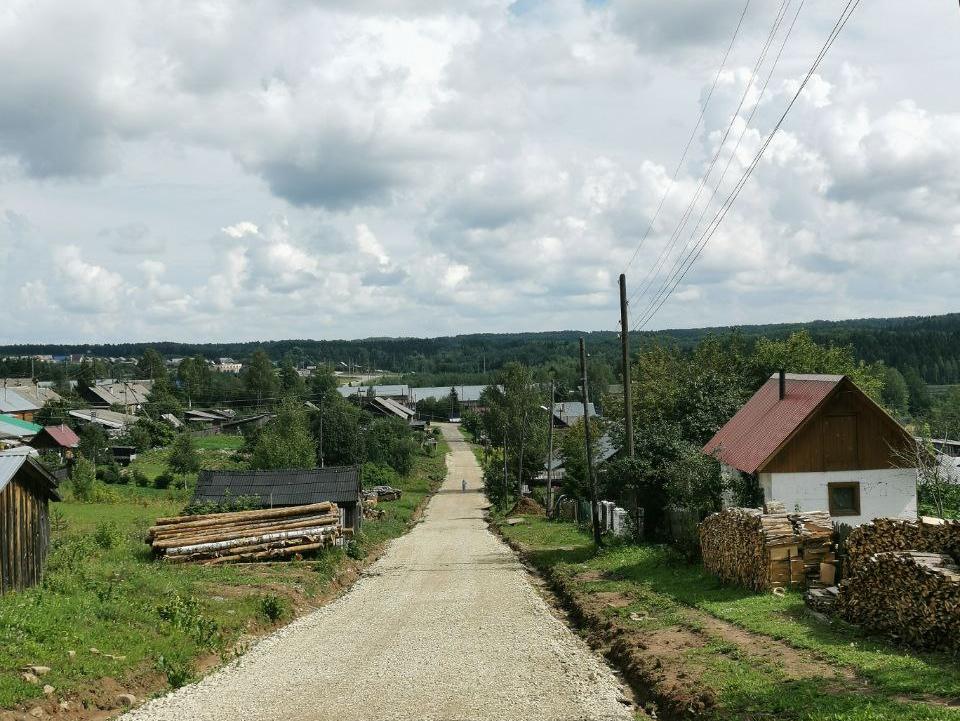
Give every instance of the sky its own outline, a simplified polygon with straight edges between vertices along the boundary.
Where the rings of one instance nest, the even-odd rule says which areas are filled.
[[[632,325],[662,328],[944,313],[958,310],[956,267],[960,231],[960,9],[945,0],[870,0],[861,4],[795,104],[741,193],[686,275],[671,272],[700,239],[799,87],[843,7],[841,0],[751,0],[705,0],[350,0],[126,0],[5,0],[0,9],[0,342],[206,341],[447,335],[464,333],[618,328],[618,274],[627,270]],[[761,63],[757,61],[782,9],[783,18]],[[673,290],[659,307],[658,289]]]

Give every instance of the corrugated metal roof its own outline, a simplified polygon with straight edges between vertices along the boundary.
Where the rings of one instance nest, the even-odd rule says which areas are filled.
[[[39,409],[40,405],[29,400],[10,388],[0,387],[0,412],[5,413],[12,413],[30,411]]]
[[[8,415],[0,415],[0,437],[22,438],[36,435],[43,427]]]
[[[27,473],[32,474],[34,478],[42,481],[43,488],[49,498],[56,500],[61,500],[56,490],[56,479],[44,466],[34,459],[28,456],[0,456],[0,492],[4,489],[11,480],[23,469]]]
[[[69,427],[65,425],[59,425],[57,426],[48,426],[44,428],[45,432],[51,436],[59,445],[69,448],[76,448],[79,444],[79,438],[75,432]]]
[[[69,411],[69,415],[80,420],[97,423],[106,427],[118,429],[134,424],[138,421],[136,416],[111,411],[107,409],[79,409]]]
[[[779,374],[774,374],[734,416],[727,422],[703,448],[704,454],[716,456],[721,462],[747,473],[755,473],[770,457],[832,392],[845,377],[840,375],[800,374],[787,374],[785,399],[779,399]]]
[[[583,403],[578,401],[565,402],[555,403],[554,408],[554,416],[565,424],[570,425],[578,421],[584,416]],[[592,402],[588,404],[588,413],[591,418],[596,415],[595,407]]]
[[[359,467],[355,466],[309,469],[270,470],[258,471],[204,470],[200,472],[193,500],[194,503],[220,503],[227,499],[242,496],[259,496],[264,507],[302,505],[330,501],[340,504],[357,502],[360,495]]]
[[[410,388],[410,399],[415,403],[421,400],[432,399],[439,401],[448,398],[453,387],[456,391],[459,402],[478,402],[482,393],[487,387],[486,385],[456,385],[454,386]]]
[[[371,387],[373,388],[373,395],[382,397],[389,396],[393,396],[406,398],[409,393],[409,386],[405,385],[377,385],[373,386],[339,386],[337,390],[343,397],[362,396],[367,395]]]

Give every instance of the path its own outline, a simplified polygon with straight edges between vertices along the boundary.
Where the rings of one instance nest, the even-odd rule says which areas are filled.
[[[124,717],[128,721],[273,721],[277,719],[359,721],[396,719],[469,720],[630,719],[633,714],[620,700],[620,685],[607,667],[547,607],[511,550],[488,530],[482,516],[481,469],[456,426],[440,426],[451,447],[447,480],[427,508],[424,521],[395,543],[341,599],[298,620],[259,643],[237,662],[197,683],[149,703]],[[461,494],[460,483],[466,477],[469,491]]]

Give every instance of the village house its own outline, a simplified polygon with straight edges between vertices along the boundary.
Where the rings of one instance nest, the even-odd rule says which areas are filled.
[[[153,380],[134,380],[128,381],[98,380],[94,386],[77,388],[82,398],[96,408],[114,408],[123,407],[127,413],[135,413],[141,409],[147,401],[153,384]]]
[[[481,407],[481,395],[488,386],[484,385],[456,385],[450,386],[410,388],[408,404],[415,407],[420,400],[430,400],[441,401],[447,399],[453,389],[456,393],[458,402],[462,409],[475,409]]]
[[[42,464],[28,456],[0,456],[0,593],[27,588],[41,581],[50,538],[49,500],[60,500],[56,488],[56,480]]]
[[[91,423],[97,424],[103,427],[109,435],[114,436],[119,434],[137,422],[136,416],[99,408],[69,410],[70,416],[80,422],[81,425]]]
[[[360,471],[359,466],[345,466],[307,469],[269,470],[201,470],[191,504],[226,504],[239,498],[254,499],[260,508],[269,508],[304,505],[330,501],[338,505],[341,515],[341,522],[344,527],[359,531],[362,518]]]
[[[579,422],[584,416],[584,406],[582,402],[576,401],[560,402],[554,404],[554,427],[561,428],[568,428]],[[587,412],[591,418],[597,415],[594,405],[592,402],[587,405]]]
[[[703,448],[704,453],[719,459],[724,474],[755,474],[766,500],[782,502],[788,511],[828,510],[834,521],[855,526],[879,517],[917,518],[917,471],[907,459],[915,441],[909,433],[846,376],[775,373]]]
[[[345,398],[362,398],[371,396],[376,397],[385,398],[402,403],[406,403],[410,392],[409,386],[401,384],[393,385],[357,386],[338,386],[337,391]]]
[[[42,407],[42,403],[38,403],[36,400],[30,399],[27,393],[19,392],[19,387],[9,387],[5,385],[0,385],[0,413],[12,416],[27,421],[32,421],[35,414]]]
[[[66,459],[79,445],[79,437],[69,426],[63,424],[44,427],[30,442],[31,446],[39,451],[53,451],[59,454],[61,461]]]
[[[243,366],[240,362],[228,357],[220,358],[213,364],[213,368],[216,372],[237,374],[241,372]]]
[[[42,427],[29,421],[25,421],[12,415],[0,414],[0,440],[23,441],[28,440],[33,437],[42,430]]]

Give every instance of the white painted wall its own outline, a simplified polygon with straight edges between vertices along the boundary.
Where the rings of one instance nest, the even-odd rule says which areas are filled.
[[[761,473],[759,478],[766,500],[782,501],[788,513],[798,508],[803,511],[829,510],[828,483],[841,482],[860,482],[861,516],[834,516],[833,520],[853,526],[859,525],[879,517],[917,519],[917,506],[916,489],[917,473],[915,469],[881,469],[879,470],[841,471],[814,473]]]

